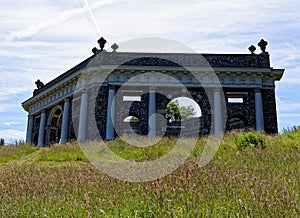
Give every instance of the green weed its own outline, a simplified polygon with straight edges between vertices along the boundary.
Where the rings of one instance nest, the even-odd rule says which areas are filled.
[[[236,141],[237,147],[240,150],[242,150],[246,148],[254,148],[263,149],[266,147],[266,143],[264,137],[260,134],[255,133],[251,132],[247,132],[238,137]]]

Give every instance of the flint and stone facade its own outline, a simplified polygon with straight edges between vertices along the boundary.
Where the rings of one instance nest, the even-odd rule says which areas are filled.
[[[81,141],[99,139],[109,140],[117,137],[121,134],[129,134],[133,132],[139,135],[149,137],[162,136],[176,136],[178,131],[188,132],[196,129],[199,136],[207,134],[219,134],[223,131],[230,131],[236,129],[252,129],[269,133],[277,133],[277,117],[275,97],[275,81],[279,81],[283,75],[284,69],[271,69],[269,55],[266,51],[261,54],[152,54],[113,52],[102,51],[92,56],[43,86],[35,90],[31,98],[22,103],[23,108],[28,112],[27,142],[41,146],[59,142],[64,143],[73,139]],[[198,104],[201,109],[202,117],[180,122],[179,129],[177,124],[169,123],[164,119],[167,105],[172,99],[184,96],[191,98]],[[124,122],[127,116],[135,116],[139,122]],[[170,77],[175,78],[184,88],[173,81]],[[126,84],[130,79],[132,83]],[[200,125],[194,125],[195,121]]]

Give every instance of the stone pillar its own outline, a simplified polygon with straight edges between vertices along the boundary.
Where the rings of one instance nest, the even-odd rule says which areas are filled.
[[[28,116],[28,122],[27,129],[26,142],[27,144],[31,144],[32,143],[32,139],[33,123],[33,116]]]
[[[87,117],[87,112],[88,100],[88,96],[86,90],[83,90],[81,95],[80,112],[79,120],[78,137],[78,141],[82,142],[85,141],[86,137],[86,133]]]
[[[62,144],[67,142],[68,136],[68,131],[69,127],[68,129],[69,123],[69,116],[70,104],[69,99],[65,99],[63,111],[62,121],[62,125],[61,136],[60,143]]]
[[[256,120],[256,130],[259,131],[264,131],[264,121],[263,108],[262,97],[261,90],[255,90],[255,104]]]
[[[114,137],[114,125],[115,107],[115,88],[111,86],[109,86],[108,100],[107,113],[106,131],[106,140],[112,140]]]
[[[149,92],[149,96],[148,113],[148,138],[152,138],[156,136],[156,115],[155,117],[156,111],[156,94],[155,90],[150,90]]]
[[[39,128],[38,141],[38,146],[43,146],[44,144],[44,133],[45,129],[46,115],[45,111],[42,111],[41,115]]]
[[[220,89],[214,89],[214,134],[216,135],[220,135],[222,132],[222,113],[221,102],[221,98]]]

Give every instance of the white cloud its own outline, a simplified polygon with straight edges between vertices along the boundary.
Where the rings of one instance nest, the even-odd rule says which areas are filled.
[[[285,67],[285,71],[283,77],[280,82],[279,81],[277,85],[280,87],[285,88],[286,88],[294,86],[300,85],[300,66],[290,66],[292,65]],[[298,90],[294,90],[295,92],[291,94],[296,95],[300,96],[300,94],[298,94]],[[285,90],[290,92],[292,90]],[[300,63],[300,57],[298,62]],[[284,68],[283,66],[282,68]]]
[[[291,113],[285,113],[287,114],[282,114],[281,113],[280,118],[300,118],[300,112],[299,114]],[[300,123],[299,124],[300,126]]]
[[[6,108],[10,107],[16,104],[7,104],[9,100],[10,103],[15,97],[16,99],[16,95],[23,94],[31,90],[32,86],[31,80],[28,74],[27,76],[26,74],[21,76],[17,75],[19,77],[17,80],[13,78],[13,74],[12,73],[8,73],[2,72],[1,78],[0,83],[1,81],[0,100],[2,106],[3,104],[5,109]]]
[[[281,102],[279,103],[278,101],[278,104],[279,110],[278,110],[280,114],[290,114],[292,112],[298,112],[299,116],[300,114],[300,102],[293,102],[283,101],[285,102]]]
[[[32,24],[21,29],[13,31],[8,34],[4,37],[4,42],[6,43],[11,42],[14,40],[19,40],[25,38],[30,37],[36,34],[40,31],[50,27],[53,26],[57,25],[71,18],[83,13],[87,12],[87,8],[82,7],[78,8],[61,11],[55,14],[55,16],[48,17],[44,17],[44,19],[43,20],[39,20],[34,24]],[[95,2],[94,2],[90,5],[92,10],[97,9],[97,8],[113,2],[113,0],[106,0]]]
[[[2,105],[1,103],[0,108],[0,113],[8,112],[9,111],[13,108],[15,108],[19,106],[20,105],[14,104],[8,104]],[[0,98],[1,100],[1,96]]]
[[[5,125],[9,127],[14,126],[18,124],[19,124],[21,123],[14,121],[10,121],[12,122],[4,122]]]
[[[4,105],[0,105],[0,113],[5,111],[6,109]]]
[[[287,98],[279,98],[278,94],[277,97],[277,103],[278,119],[279,127],[280,131],[282,128],[289,127],[291,127],[295,125],[300,125],[300,102],[291,100],[291,98],[285,99]]]
[[[14,142],[16,140],[23,140],[25,139],[25,135],[26,135],[25,131],[21,131],[13,129],[4,129],[6,130],[1,130],[0,137],[4,139],[6,143],[9,142]]]
[[[282,80],[282,85],[283,85],[285,84],[290,86],[295,85],[300,85],[300,78],[298,75],[298,78],[286,78]],[[297,93],[299,92],[295,93],[293,94],[299,94]]]
[[[294,66],[298,68],[299,70],[299,65],[297,64],[296,63],[299,63],[300,59],[300,52],[299,48],[300,44],[295,40],[294,44],[288,43],[286,42],[281,44],[279,48],[276,48],[272,49],[272,58],[275,66],[280,66],[281,68],[285,67],[289,67]]]
[[[276,1],[276,6],[271,9],[267,7],[271,1],[266,1],[262,6],[261,1],[246,1],[240,2],[229,0],[231,1],[191,1],[162,3],[161,1],[149,1],[145,3],[145,1],[130,1],[121,7],[115,6],[112,10],[108,10],[96,12],[96,17],[100,20],[109,20],[109,22],[102,22],[103,28],[113,32],[118,31],[122,33],[125,32],[133,34],[139,33],[142,34],[154,33],[159,34],[168,32],[193,33],[214,34],[225,33],[261,31],[263,27],[265,31],[273,29],[273,25],[265,25],[278,20],[287,20],[291,13],[287,13],[281,8],[291,8],[290,3]],[[285,16],[277,16],[284,13]]]

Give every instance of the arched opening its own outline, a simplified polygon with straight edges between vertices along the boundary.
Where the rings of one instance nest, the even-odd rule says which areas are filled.
[[[201,109],[199,105],[192,99],[187,97],[178,97],[174,99],[173,99],[167,104],[166,109],[166,119],[171,123],[175,121],[184,121],[192,119],[201,117],[202,115]]]
[[[202,120],[201,122],[200,118],[202,117],[202,112],[200,107],[197,102],[196,103],[193,99],[186,97],[178,97],[173,99],[167,104],[166,109],[166,114],[165,116],[167,120],[167,128],[165,133],[166,134],[164,135],[177,137],[180,133],[184,133],[186,135],[192,134],[196,132],[200,133]]]
[[[70,125],[69,136],[70,140],[76,140],[77,139],[74,128],[74,124],[72,121]]]
[[[38,133],[34,133],[33,139],[32,143],[35,145],[39,144],[38,143]]]
[[[123,121],[123,122],[128,123],[136,123],[140,122],[140,119],[138,117],[134,116],[130,116],[126,117]]]
[[[244,116],[237,114],[239,115],[235,115],[229,118],[227,122],[227,127],[229,131],[233,130],[244,131],[247,127],[248,125],[247,120]]]
[[[57,106],[51,111],[47,127],[48,131],[48,144],[58,143],[61,137],[61,133],[62,115],[62,110],[60,106]]]
[[[138,116],[134,114],[130,114],[130,115],[124,118],[123,121],[123,126],[122,133],[125,134],[130,134],[135,133],[140,135],[141,133],[141,120]]]

